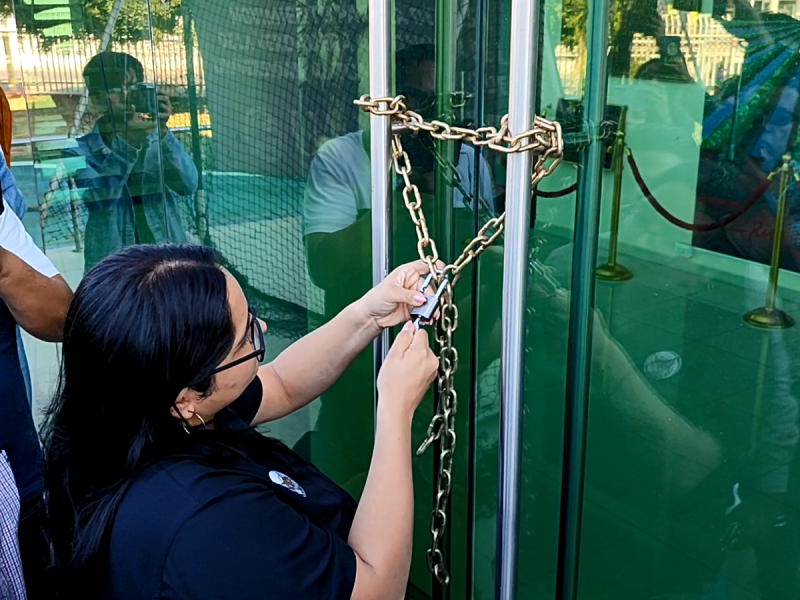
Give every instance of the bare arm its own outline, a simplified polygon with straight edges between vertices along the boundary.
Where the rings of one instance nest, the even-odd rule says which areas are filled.
[[[63,329],[67,308],[72,296],[70,288],[60,275],[50,278],[39,273],[10,251],[0,247],[0,297],[7,305],[18,324],[30,334],[45,341],[60,341],[63,333]]]
[[[592,342],[592,381],[607,391],[608,402],[618,417],[652,441],[652,447],[668,461],[675,477],[674,481],[676,489],[684,492],[695,487],[719,466],[723,458],[719,442],[707,432],[697,427],[661,398],[622,347],[611,335],[599,313],[594,311]],[[542,331],[553,337],[565,335],[568,330],[568,310],[570,299],[568,292],[562,291],[549,298],[542,313],[549,317],[540,321],[543,325]]]
[[[357,560],[356,584],[350,600],[370,600],[374,598],[384,598],[388,600],[402,599],[406,588],[412,553],[413,519],[414,507],[411,459],[411,415],[392,414],[388,411],[379,410],[373,455],[366,483],[347,542],[356,554]]]
[[[301,408],[319,396],[330,387],[355,358],[381,331],[373,319],[367,319],[360,300],[346,308],[329,322],[292,344],[270,363],[261,367],[258,372],[264,391],[264,399],[253,424],[274,420]]]
[[[375,598],[399,600],[404,597],[411,562],[414,506],[411,461],[411,424],[413,413],[437,374],[438,360],[430,349],[427,334],[424,330],[415,333],[412,328],[405,328],[398,336],[381,370],[378,380],[379,397],[375,445],[366,483],[347,542],[357,556],[357,576],[351,600],[370,600]]]
[[[609,394],[609,400],[624,417],[631,419],[637,429],[646,429],[648,438],[657,441],[658,447],[667,449],[677,487],[683,491],[693,489],[718,467],[723,458],[722,449],[718,441],[708,433],[697,427],[672,407],[668,405],[646,381],[644,377],[618,343],[601,330],[599,334],[602,346],[594,351],[593,370],[605,373],[607,389],[614,391]]]
[[[284,416],[306,405],[327,390],[361,351],[384,329],[408,321],[412,307],[424,304],[426,298],[418,292],[419,286],[428,269],[424,261],[416,261],[397,268],[383,281],[357,301],[350,305],[325,325],[294,343],[269,364],[259,368],[259,374],[264,392],[261,406],[253,424],[258,424]]]

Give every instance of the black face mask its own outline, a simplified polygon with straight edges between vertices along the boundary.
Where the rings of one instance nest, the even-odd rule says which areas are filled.
[[[429,133],[421,132],[415,135],[403,136],[403,147],[409,157],[413,172],[417,174],[428,174],[435,168],[435,142]],[[406,103],[410,110],[419,114],[427,121],[437,118],[436,96],[432,91],[407,86],[399,93],[406,97]],[[457,123],[463,125],[466,123]]]
[[[421,174],[425,174],[433,171],[435,158],[433,152],[434,142],[428,133],[420,132],[420,134],[404,136],[402,138],[403,149],[406,151],[414,173]]]
[[[414,87],[406,86],[399,94],[403,95],[406,99],[406,104],[410,110],[418,113],[426,119],[434,118],[435,114],[435,94],[431,91]]]

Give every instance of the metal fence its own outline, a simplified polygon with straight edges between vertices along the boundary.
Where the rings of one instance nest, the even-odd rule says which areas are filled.
[[[4,42],[0,47],[0,78],[11,85],[23,84],[28,94],[49,93],[73,93],[83,91],[82,71],[84,66],[98,51],[100,42],[95,39],[75,39],[45,47],[40,39],[34,36],[19,34],[14,27],[6,27],[2,32]],[[129,54],[137,58],[144,65],[146,79],[163,85],[186,86],[188,79],[187,49],[181,36],[162,36],[154,46],[149,39],[133,43],[114,43],[111,49]],[[205,81],[202,57],[195,43],[192,49],[196,84],[199,96],[205,94]],[[3,64],[6,68],[3,77]],[[8,22],[13,26],[13,19]]]

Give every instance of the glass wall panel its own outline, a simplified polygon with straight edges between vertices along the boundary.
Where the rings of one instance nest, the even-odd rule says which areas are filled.
[[[789,319],[798,316],[795,212],[798,190],[794,173],[797,141],[798,57],[797,23],[788,8],[773,3],[661,2],[611,2],[609,45],[608,112],[612,136],[624,121],[624,152],[610,154],[602,182],[596,314],[590,364],[591,380],[578,597],[587,599],[794,598],[798,596],[798,550],[796,328]],[[532,340],[533,354],[557,351],[556,335],[545,333],[546,324],[560,322],[553,306],[539,318],[535,312],[527,325],[541,323],[541,333]],[[525,583],[525,574],[543,563],[520,557],[522,583],[544,597],[552,597],[552,574]],[[544,260],[560,281],[570,281],[569,245]],[[582,20],[573,13],[583,2],[563,3],[564,27]],[[771,260],[780,276],[774,305],[768,294]],[[526,512],[534,514],[541,487],[522,499]],[[556,52],[559,73],[565,74],[567,49],[563,42]],[[548,430],[533,435],[526,420],[526,440],[541,446]],[[573,51],[579,62],[587,47],[578,39]],[[548,396],[532,394],[528,406],[540,406]],[[529,477],[543,467],[532,460],[524,473]],[[569,218],[550,228],[570,232]],[[541,552],[541,529],[529,528]],[[558,386],[550,405],[556,407],[563,396]]]
[[[788,325],[770,305],[763,319],[742,319],[749,311],[765,305],[769,263],[776,234],[782,251],[778,306],[791,314],[796,306],[793,207],[798,197],[794,179],[769,176],[783,164],[793,170],[798,93],[796,21],[772,7],[759,10],[740,2],[699,12],[676,11],[653,3],[648,7],[618,6],[618,68],[611,72],[609,101],[629,107],[625,141],[630,153],[624,164],[618,262],[634,273],[630,282],[599,282],[595,301],[605,323],[595,338],[586,479],[585,526],[614,530],[617,539],[582,540],[580,590],[587,597],[660,597],[791,598],[798,594],[796,459],[798,416],[793,365],[798,359],[792,328],[769,330],[752,324]],[[604,258],[615,232],[605,223],[599,251]],[[608,177],[603,190],[605,217],[610,213],[613,178]],[[784,202],[790,213],[783,227],[776,227],[776,215]],[[591,504],[602,506],[603,513],[590,513]]]
[[[566,162],[540,184],[538,196],[534,198],[531,217],[527,319],[519,325],[526,328],[526,344],[519,554],[519,598],[554,598],[561,493],[561,476],[569,307],[569,294],[555,289],[569,286],[569,274],[563,270],[571,264],[576,195],[573,187],[578,175],[579,146],[572,144]],[[475,425],[476,431],[474,533],[474,598],[487,599],[495,597],[498,437],[501,375],[500,348],[503,244],[480,259],[478,284]],[[584,84],[586,65],[585,7],[568,9],[561,2],[541,2],[540,57],[536,113],[562,121],[565,133],[574,137],[583,131]],[[509,58],[510,4],[489,2],[486,84],[486,113],[483,124],[496,125],[508,110]],[[505,206],[505,156],[486,152],[498,193],[496,211]]]
[[[97,4],[19,0],[5,34],[6,82],[14,118],[13,172],[28,205],[24,223],[74,288],[85,271],[109,253],[133,243],[197,242],[214,246],[268,325],[268,358],[345,306],[347,294],[361,294],[369,284],[369,237],[352,239],[346,246],[364,254],[366,262],[351,259],[346,250],[328,251],[321,261],[308,241],[317,233],[333,232],[369,199],[369,161],[353,99],[367,87],[366,3],[235,3],[126,0]],[[354,375],[366,361],[356,363],[328,411],[318,403],[271,427],[269,432],[289,442],[357,496],[372,444],[372,385],[371,360],[365,376]],[[54,380],[56,354],[52,347],[30,343],[39,407],[47,402]],[[339,136],[352,144],[344,149],[324,144]],[[351,197],[337,196],[347,185],[353,189]],[[366,283],[359,288],[352,280],[361,277]]]
[[[267,360],[354,301],[371,286],[371,211],[368,119],[352,102],[368,89],[367,1],[296,1],[124,0],[96,3],[61,0],[17,0],[4,32],[5,78],[14,116],[13,169],[28,206],[21,209],[30,232],[75,288],[86,270],[113,251],[131,244],[190,241],[214,246],[267,326]],[[364,484],[373,442],[373,357],[369,348],[318,402],[262,430],[286,442],[357,498]],[[450,92],[470,91],[457,97],[475,97],[476,9],[452,3],[438,7],[432,0],[403,0],[395,3],[394,47],[397,51],[397,85],[419,109],[443,89],[445,69]],[[430,541],[434,451],[416,460],[417,522],[411,581],[414,595],[435,593],[424,557]],[[453,594],[465,596],[467,544],[467,435],[463,435],[459,459],[458,525],[452,528]],[[26,339],[35,392],[37,419],[52,394],[57,372],[57,348]],[[426,182],[426,203],[452,184],[433,182],[455,145],[436,151],[415,140],[407,142],[415,169]],[[415,236],[398,193],[394,198],[393,264],[416,259]],[[434,407],[432,395],[415,420],[415,440],[422,441]],[[429,209],[435,232],[453,213],[440,204]],[[463,340],[472,338],[468,306],[461,324]],[[470,120],[478,102],[460,105],[460,119]],[[468,382],[471,373],[468,347],[459,377]],[[475,166],[473,154],[457,160],[464,174]],[[461,220],[458,231],[464,238],[473,231],[472,219]],[[477,175],[464,184],[468,190],[479,184]],[[439,47],[447,27],[447,52]]]
[[[369,218],[359,219],[369,207],[369,157],[354,98],[367,89],[366,3],[241,2],[120,0],[97,4],[75,2],[18,0],[4,36],[7,86],[14,122],[13,172],[28,205],[22,209],[27,227],[74,288],[84,272],[108,254],[132,243],[197,242],[214,246],[261,316],[268,322],[268,358],[354,300],[370,286]],[[372,444],[372,367],[368,351],[330,392],[328,399],[271,426],[267,432],[283,439],[357,496],[363,483]],[[37,416],[53,389],[57,358],[54,346],[26,340],[35,376]],[[359,220],[359,235],[332,235]]]

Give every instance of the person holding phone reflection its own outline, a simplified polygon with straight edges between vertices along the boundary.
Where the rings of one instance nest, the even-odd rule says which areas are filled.
[[[180,207],[181,198],[193,194],[198,187],[198,173],[193,160],[166,125],[172,111],[169,96],[144,83],[144,71],[141,63],[129,54],[107,51],[94,56],[86,65],[83,73],[91,107],[100,114],[92,130],[77,139],[63,151],[66,158],[82,157],[85,163],[72,174],[75,187],[83,191],[82,198],[89,212],[85,234],[85,268],[86,272],[105,256],[126,246],[139,243],[186,242],[187,238]]]
[[[372,280],[372,243],[369,132],[365,130],[348,133],[325,142],[317,151],[310,166],[303,207],[303,232],[310,280],[325,293],[325,318],[330,319],[368,290]],[[323,453],[327,447],[347,448],[350,469],[341,469],[343,479],[350,479],[353,492],[359,488],[369,460],[369,449],[365,444],[353,449],[351,431],[371,431],[373,418],[365,408],[372,404],[372,388],[367,384],[373,376],[372,354],[366,353],[358,357],[321,400],[320,410],[313,429],[305,434],[295,447],[302,453],[313,456],[317,443]],[[473,211],[479,206],[483,212],[494,209],[494,185],[485,159],[476,160],[474,147],[465,143],[457,145],[452,191],[447,202],[452,208],[457,224],[455,230],[465,232],[472,230]],[[395,60],[397,94],[405,96],[407,107],[429,120],[438,116],[435,86],[435,48],[429,44],[414,44],[398,51]],[[427,135],[403,136],[403,145],[412,166],[411,179],[420,191],[423,207],[433,231],[438,200],[445,197],[444,192],[435,193],[436,151],[433,138]],[[418,256],[416,232],[402,198],[402,179],[394,177],[392,211],[392,264],[402,264]],[[469,290],[471,273],[465,273],[460,289]]]

